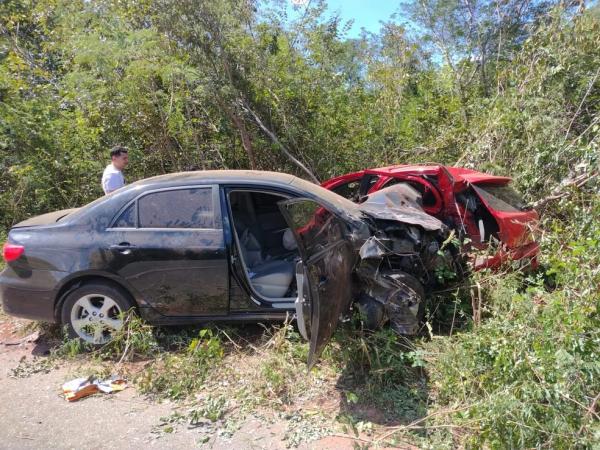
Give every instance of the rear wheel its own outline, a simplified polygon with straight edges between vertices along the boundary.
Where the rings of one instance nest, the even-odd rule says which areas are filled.
[[[96,282],[83,285],[68,294],[63,304],[61,314],[62,323],[66,325],[70,337],[79,339],[84,342],[98,346],[105,344],[110,341],[123,326],[125,313],[133,308],[133,304],[122,289],[107,283]]]

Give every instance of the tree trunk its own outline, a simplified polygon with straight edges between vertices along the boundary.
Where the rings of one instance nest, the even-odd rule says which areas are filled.
[[[217,95],[216,100],[219,105],[230,119],[238,131],[239,132],[243,147],[248,157],[250,167],[252,170],[256,170],[257,166],[253,148],[252,145],[252,139],[245,126],[244,120],[238,115],[234,109],[230,107]]]

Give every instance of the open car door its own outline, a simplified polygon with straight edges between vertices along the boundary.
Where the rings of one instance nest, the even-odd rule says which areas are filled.
[[[348,310],[353,297],[352,272],[358,255],[347,236],[348,224],[312,200],[301,198],[279,202],[279,206],[298,243],[299,252],[302,259],[297,268],[298,298],[296,302],[296,308],[298,324],[301,333],[310,343],[307,367],[312,368],[337,327],[340,315]]]

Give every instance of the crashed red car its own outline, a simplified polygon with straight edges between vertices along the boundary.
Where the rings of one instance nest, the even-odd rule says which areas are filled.
[[[394,165],[386,167],[365,170],[340,176],[323,182],[321,186],[356,202],[361,202],[370,194],[395,184],[406,183],[421,193],[424,210],[456,231],[459,237],[467,237],[470,241],[465,250],[488,250],[487,254],[481,254],[472,260],[474,269],[497,268],[507,261],[518,261],[522,266],[536,268],[539,245],[535,241],[533,232],[537,227],[539,217],[537,212],[526,205],[518,193],[510,186],[511,177],[497,176],[462,168],[432,164],[430,165]]]

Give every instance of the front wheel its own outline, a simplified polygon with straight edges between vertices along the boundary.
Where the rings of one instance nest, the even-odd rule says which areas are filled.
[[[402,335],[412,335],[417,334],[424,316],[426,299],[424,287],[418,279],[407,273],[395,270],[383,271],[377,276],[376,285],[371,285],[368,291],[362,293],[358,305],[366,327],[370,329],[378,329],[388,320],[393,330]]]
[[[426,297],[424,288],[418,279],[411,275],[401,271],[390,271],[384,277],[391,282],[391,287],[388,298],[386,302],[386,311],[389,318],[391,327],[399,334],[410,335],[414,335],[418,333],[425,314]]]
[[[63,304],[61,314],[62,323],[66,325],[70,338],[78,338],[82,341],[99,347],[109,342],[122,328],[124,324],[124,314],[133,308],[133,304],[121,289],[108,284],[95,282],[83,285],[68,294]]]

